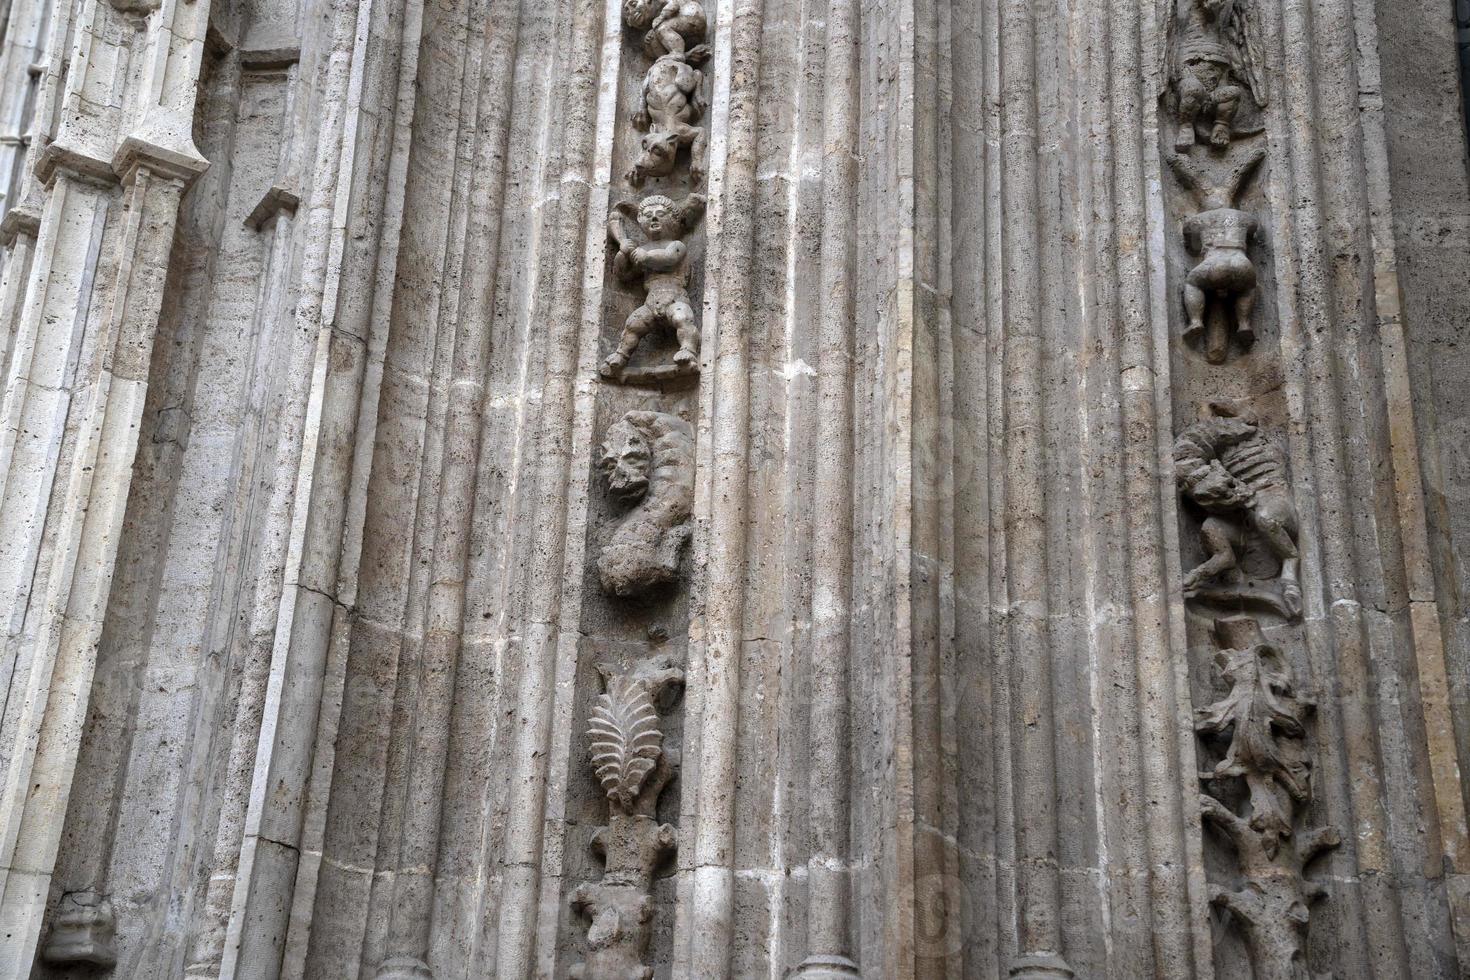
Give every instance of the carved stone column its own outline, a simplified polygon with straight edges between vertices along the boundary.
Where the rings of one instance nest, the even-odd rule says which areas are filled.
[[[154,30],[110,7],[91,4],[78,27],[60,102],[62,121],[36,159],[37,175],[46,186],[26,300],[15,330],[9,380],[0,412],[8,436],[0,446],[0,527],[5,527],[5,653],[11,693],[1,728],[13,742],[0,788],[0,915],[13,926],[0,941],[0,971],[18,976],[34,958],[71,787],[128,492],[181,194],[206,164],[190,140],[195,88],[187,81],[199,70],[207,3],[176,7]],[[145,66],[126,103],[103,115],[85,111],[111,83],[118,58],[136,59]],[[99,951],[80,941],[69,947],[81,962],[97,962]],[[86,920],[99,939],[110,925],[100,911]],[[58,948],[47,957],[74,955]]]

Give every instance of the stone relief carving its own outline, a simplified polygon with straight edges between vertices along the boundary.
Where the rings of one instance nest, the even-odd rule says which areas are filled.
[[[1207,557],[1184,576],[1185,596],[1211,604],[1263,608],[1292,621],[1301,615],[1301,592],[1299,583],[1298,516],[1291,494],[1285,452],[1246,412],[1232,402],[1211,402],[1208,416],[1188,428],[1177,438],[1173,452],[1177,483],[1184,496],[1204,513],[1199,539]]]
[[[1175,97],[1177,128],[1174,143],[1176,150],[1185,151],[1197,144],[1199,128],[1207,128],[1207,142],[1217,148],[1225,148],[1239,134],[1235,121],[1247,94],[1258,108],[1267,105],[1261,65],[1258,13],[1254,0],[1171,0],[1170,37],[1167,47],[1167,76]]]
[[[694,442],[692,426],[676,416],[653,411],[631,411],[610,427],[600,452],[599,466],[613,498],[633,509],[621,520],[597,559],[601,584],[607,593],[624,598],[642,595],[677,579],[683,553],[690,539],[694,478]]]
[[[630,28],[646,31],[643,41],[644,52],[649,58],[657,59],[665,55],[687,56],[691,62],[702,61],[708,53],[707,48],[701,51],[707,32],[707,16],[703,6],[698,0],[624,0],[622,11],[623,21]]]
[[[67,892],[62,896],[56,912],[52,931],[42,951],[41,961],[54,966],[80,966],[110,968],[116,965],[114,913],[108,897],[93,892]]]
[[[1196,729],[1203,740],[1222,749],[1220,761],[1200,777],[1212,790],[1201,795],[1202,817],[1226,839],[1236,856],[1243,885],[1233,889],[1211,886],[1211,903],[1228,912],[1244,931],[1256,977],[1262,980],[1307,980],[1306,939],[1311,903],[1325,895],[1323,887],[1305,879],[1304,872],[1314,859],[1339,844],[1339,834],[1331,827],[1302,830],[1297,825],[1311,799],[1312,762],[1305,738],[1314,702],[1297,695],[1290,665],[1282,649],[1264,640],[1258,622],[1244,616],[1216,622],[1217,664],[1229,689],[1223,698],[1197,712]],[[1237,781],[1246,784],[1245,799],[1232,808],[1228,789]]]
[[[671,825],[659,823],[655,815],[658,798],[675,774],[678,761],[674,753],[664,750],[658,705],[683,685],[683,672],[666,655],[643,663],[624,675],[607,665],[599,665],[606,689],[594,705],[588,731],[591,764],[609,802],[609,822],[593,835],[593,848],[606,862],[601,881],[581,884],[569,895],[572,907],[590,918],[587,958],[570,969],[571,980],[652,980],[653,968],[644,962],[649,946],[654,908],[650,891],[654,872],[676,849],[676,831]]]
[[[612,268],[619,279],[630,282],[641,279],[646,300],[627,317],[616,350],[607,357],[600,371],[605,378],[633,383],[662,381],[697,373],[702,327],[689,299],[690,264],[688,248],[682,238],[704,212],[705,196],[691,193],[680,204],[663,195],[649,195],[635,206],[628,202],[620,202],[608,219],[608,236],[619,247]],[[627,363],[645,335],[656,329],[673,329],[679,343],[671,363],[630,371]]]
[[[1166,155],[1172,169],[1201,209],[1183,220],[1185,246],[1200,260],[1187,274],[1182,292],[1188,320],[1183,339],[1193,344],[1202,341],[1207,361],[1218,365],[1227,359],[1232,337],[1244,349],[1255,343],[1253,317],[1257,296],[1257,271],[1247,251],[1260,226],[1256,215],[1234,207],[1244,186],[1266,155],[1262,146],[1241,154],[1229,154],[1223,164],[1172,153]],[[1211,300],[1218,308],[1209,310]]]
[[[708,53],[707,47],[701,45],[688,52],[666,53],[659,57],[648,70],[640,90],[633,121],[638,128],[646,131],[640,142],[641,152],[626,176],[632,185],[641,186],[650,177],[667,176],[673,172],[680,148],[688,147],[690,160],[689,173],[694,186],[702,183],[705,173],[706,138],[703,127],[695,125],[707,109],[703,94],[703,72],[696,67]]]

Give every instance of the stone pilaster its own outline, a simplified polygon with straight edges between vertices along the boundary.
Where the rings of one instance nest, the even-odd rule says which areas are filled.
[[[61,122],[35,156],[36,174],[45,187],[25,302],[16,323],[9,376],[1,412],[9,436],[0,452],[5,475],[0,522],[6,529],[6,663],[11,692],[1,730],[14,740],[0,791],[0,904],[5,920],[17,925],[0,945],[0,969],[16,975],[33,960],[70,793],[129,488],[181,194],[206,163],[192,144],[193,76],[199,71],[207,3],[171,7],[148,26],[109,6],[84,5],[58,100]],[[122,105],[98,93],[111,86],[115,64],[135,59],[145,67]]]

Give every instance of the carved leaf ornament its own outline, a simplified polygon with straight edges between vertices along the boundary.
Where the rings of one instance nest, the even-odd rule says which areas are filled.
[[[596,774],[608,798],[625,809],[630,809],[646,778],[653,770],[661,753],[662,734],[658,727],[658,714],[644,686],[637,681],[615,678],[609,681],[608,690],[600,696],[593,709],[588,733],[591,744],[591,760]]]

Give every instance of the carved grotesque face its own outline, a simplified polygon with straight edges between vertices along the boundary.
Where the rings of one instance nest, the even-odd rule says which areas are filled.
[[[610,428],[602,447],[599,467],[608,484],[609,491],[616,498],[624,502],[635,502],[647,491],[650,453],[647,441],[639,431],[621,420]]]
[[[624,21],[630,26],[636,28],[646,28],[651,24],[654,14],[654,6],[651,0],[625,0],[622,8]]]
[[[650,133],[642,138],[643,159],[638,163],[648,174],[667,174],[672,170],[678,149],[678,138],[676,134]]]

